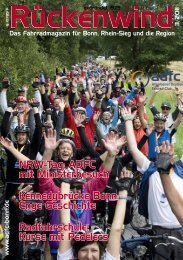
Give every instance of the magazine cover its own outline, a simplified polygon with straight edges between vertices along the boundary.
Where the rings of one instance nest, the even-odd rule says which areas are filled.
[[[183,2],[179,0],[157,0],[117,1],[109,0],[63,1],[3,0],[0,4],[0,122],[1,129],[0,144],[0,259],[34,260],[103,259],[109,260],[126,259],[182,259],[183,226],[183,123],[183,32],[182,24]]]

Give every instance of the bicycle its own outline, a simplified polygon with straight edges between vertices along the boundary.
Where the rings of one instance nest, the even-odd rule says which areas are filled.
[[[106,200],[105,202],[104,215],[103,217],[101,213],[96,211],[96,214],[94,218],[93,216],[93,224],[99,227],[103,230],[104,230],[105,233],[109,233],[111,225],[111,223],[110,225],[108,221],[109,219],[109,200]],[[106,192],[111,190],[112,188],[110,186],[106,186]]]
[[[174,256],[173,254],[170,259],[157,252],[157,248],[161,245],[165,246],[176,245],[173,243],[168,243],[167,240],[172,240],[180,244],[183,244],[183,241],[177,238],[172,236],[168,236],[167,234],[159,235],[157,235],[153,234],[153,230],[152,229],[148,227],[149,228],[141,228],[138,231],[141,235],[142,236],[130,238],[132,239],[123,240],[121,244],[122,250],[122,254],[121,259],[124,260],[130,259],[139,260],[153,260],[155,255],[161,256],[163,259],[170,260],[174,260]],[[157,239],[161,239],[163,243],[159,243],[154,246],[153,241]]]
[[[24,247],[23,260],[44,260],[44,243],[43,241],[39,241],[33,240],[35,241],[31,241],[26,244],[26,242],[24,242]],[[24,216],[24,223],[32,225],[38,223],[43,223],[47,220],[45,219],[46,215],[46,212],[44,204],[44,202],[38,201],[32,200],[34,201],[26,201],[30,203],[34,203],[41,202],[42,204],[42,209],[35,212],[33,212],[30,210],[23,210]],[[39,231],[36,231],[32,232],[29,233],[40,234],[43,232]]]
[[[148,224],[146,218],[139,214],[138,211],[139,201],[140,185],[142,178],[142,174],[138,171],[137,171],[133,173],[134,176],[131,183],[131,187],[129,192],[129,196],[132,197],[132,203],[133,213],[133,217],[130,223],[132,227],[133,228],[145,226],[149,225]]]
[[[132,227],[147,226],[147,222],[145,218],[142,216],[138,214],[138,204],[140,187],[140,183],[142,178],[142,174],[137,171],[133,173],[133,178],[131,181],[129,193],[129,197],[133,198],[132,199],[132,200],[128,202],[128,215],[127,217],[129,222],[128,222]],[[108,232],[109,228],[110,228],[109,219],[109,202],[107,199],[102,205],[102,209],[100,206],[96,214],[95,220],[93,222],[102,229]],[[113,188],[109,186],[107,186],[105,192],[112,192],[110,191],[114,189]]]

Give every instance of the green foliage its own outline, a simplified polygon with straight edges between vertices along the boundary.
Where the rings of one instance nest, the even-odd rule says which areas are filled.
[[[118,32],[119,30],[123,31],[127,33],[131,33],[131,37],[125,36],[109,37],[99,37],[98,43],[98,56],[102,53],[104,49],[107,56],[113,55],[117,56],[121,66],[131,70],[143,70],[147,72],[157,72],[161,71],[168,65],[170,61],[175,60],[175,61],[182,60],[183,56],[183,20],[181,15],[180,18],[180,26],[175,27],[174,22],[174,16],[173,19],[173,29],[163,29],[159,28],[153,29],[148,28],[148,18],[147,21],[147,28],[142,30],[143,29],[134,29],[133,22],[130,26],[130,28],[126,29],[121,28],[115,29],[109,28],[108,31],[114,31]],[[129,11],[133,10],[133,5],[139,5],[141,10],[151,10],[156,13],[166,10],[166,5],[172,5],[173,9],[173,17],[175,10],[175,6],[178,6],[180,9],[180,15],[183,10],[183,2],[180,0],[172,0],[164,1],[166,0],[156,1],[135,1],[131,0],[131,1],[124,0],[122,5],[121,0],[110,0],[108,4],[113,5],[120,6],[126,16]],[[174,32],[176,36],[169,36],[165,37],[161,36],[156,36],[156,31],[165,32]],[[133,33],[136,32],[140,32],[141,30],[144,36],[134,36]],[[149,30],[154,33],[154,36],[147,36],[146,33]]]
[[[35,37],[22,36],[23,28],[21,25],[19,28],[12,31],[21,33],[21,36],[10,36],[10,28],[6,26],[5,16],[6,18],[6,10],[10,10],[10,6],[17,3],[16,1],[5,0],[0,2],[0,17],[2,22],[0,25],[1,34],[0,41],[0,81],[5,76],[10,77],[11,83],[11,91],[8,91],[9,98],[14,98],[17,92],[18,87],[24,84],[30,86],[35,75],[39,75],[42,70],[46,76],[54,77],[56,65],[61,69],[65,66],[68,67],[82,59],[85,52],[81,53],[80,43],[81,39],[80,37],[46,37],[35,36]],[[74,1],[55,1],[50,4],[50,1],[45,0],[41,1],[37,1],[36,4],[42,4],[45,10],[59,10],[65,3],[72,10],[76,10],[80,11],[84,9],[82,5],[79,1],[72,2]],[[17,2],[32,9],[36,1],[30,0],[26,1],[22,0]],[[53,31],[50,27],[48,31]]]
[[[0,57],[0,77],[1,79],[5,76],[11,77],[10,78],[12,86],[11,88],[11,92],[9,92],[9,97],[11,98],[15,97],[15,95],[17,88],[24,84],[30,86],[32,80],[33,80],[34,76],[38,74],[42,71],[47,75],[54,74],[55,67],[58,62],[56,59],[50,61],[48,55],[40,50],[40,47],[36,38],[31,37],[29,38],[21,36],[21,37],[8,37],[4,33],[0,40],[0,50],[1,48]]]

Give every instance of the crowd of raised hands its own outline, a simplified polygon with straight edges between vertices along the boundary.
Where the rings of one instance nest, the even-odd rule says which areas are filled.
[[[110,234],[108,240],[87,240],[80,241],[68,239],[71,230],[63,231],[64,238],[60,241],[50,242],[50,250],[53,260],[58,255],[58,259],[77,259],[82,260],[89,255],[97,259],[116,259],[120,259],[120,240],[125,216],[126,202],[131,199],[128,195],[130,187],[130,181],[133,177],[132,172],[140,171],[143,175],[142,186],[149,185],[145,196],[143,187],[141,197],[148,197],[142,211],[151,225],[169,229],[173,227],[180,228],[183,222],[183,160],[175,160],[174,153],[174,146],[180,141],[176,139],[176,131],[182,121],[183,113],[183,97],[178,89],[176,89],[176,104],[172,105],[165,100],[161,105],[161,111],[155,106],[155,99],[160,90],[157,86],[152,92],[152,96],[147,98],[146,89],[150,86],[144,86],[143,79],[138,78],[132,82],[129,78],[128,72],[121,68],[117,69],[107,68],[100,64],[87,62],[74,66],[68,71],[65,67],[62,72],[57,69],[53,81],[49,76],[45,79],[43,73],[32,81],[33,96],[28,102],[29,89],[26,85],[18,89],[18,93],[14,100],[7,100],[7,93],[11,88],[11,84],[8,79],[4,77],[0,97],[0,107],[3,117],[1,123],[1,133],[0,142],[7,152],[6,163],[6,187],[5,196],[10,202],[10,227],[14,227],[14,231],[10,231],[10,255],[18,259],[22,259],[22,244],[18,238],[18,226],[23,217],[18,206],[19,200],[17,191],[47,193],[51,192],[65,194],[75,193],[90,194],[90,202],[93,202],[93,193],[97,191],[103,193],[107,185],[118,195],[114,213],[112,217]],[[57,177],[35,178],[20,178],[19,171],[19,161],[28,161],[30,160],[62,162],[66,170],[74,173],[74,167],[70,167],[71,162],[94,160],[94,172],[109,172],[105,177],[82,178]],[[92,209],[82,210],[79,199],[75,201],[67,198],[56,203],[75,203],[79,205],[77,211],[70,208],[59,210],[53,209],[48,211],[49,223],[56,224],[60,223],[64,225],[81,223],[92,227]],[[101,230],[96,231],[91,228],[84,233],[89,234],[104,234]],[[147,113],[149,107],[153,115],[153,121],[150,122]],[[165,194],[166,202],[163,207],[161,200],[161,194]],[[45,165],[45,169],[50,172],[49,164]],[[91,172],[88,166],[84,171]],[[171,114],[172,106],[176,108]]]

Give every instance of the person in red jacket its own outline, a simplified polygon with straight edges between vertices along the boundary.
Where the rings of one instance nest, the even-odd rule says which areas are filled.
[[[134,132],[137,144],[138,143],[139,143],[141,139],[142,139],[145,134],[146,136],[145,130],[144,130],[140,120],[138,116],[136,116],[133,120],[133,124]],[[141,150],[142,153],[146,156],[148,156],[148,142],[146,141],[140,150]]]
[[[94,112],[89,121],[87,123],[86,120],[86,112],[85,108],[81,107],[77,107],[79,108],[75,109],[75,114],[78,113],[82,115],[83,119],[82,125],[84,123],[86,135],[89,141],[93,146],[94,144],[94,127],[95,129],[94,122],[94,114],[100,109],[94,108]],[[76,148],[81,148],[81,143],[79,134],[76,126],[75,119],[75,118],[72,113],[70,106],[67,103],[64,110],[66,118],[65,120],[66,126],[74,131],[75,136],[73,140],[76,146]]]

